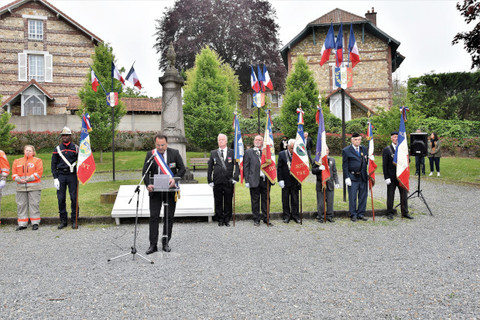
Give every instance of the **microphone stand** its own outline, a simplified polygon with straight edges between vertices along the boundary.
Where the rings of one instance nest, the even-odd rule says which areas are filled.
[[[152,164],[154,155],[152,155],[152,157],[146,162],[150,162],[150,163],[147,169],[141,179],[137,185],[133,194],[128,203],[129,205],[136,193],[137,195],[136,209],[135,222],[135,229],[134,234],[133,245],[130,252],[108,259],[107,262],[132,254],[133,255],[132,259],[135,260],[135,256],[137,255],[153,265],[155,263],[137,252],[136,246],[137,230],[138,220],[139,198],[140,190],[140,186],[143,182],[146,175],[147,175]]]

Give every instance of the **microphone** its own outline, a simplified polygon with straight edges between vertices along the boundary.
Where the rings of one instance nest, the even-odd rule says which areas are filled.
[[[153,155],[148,159],[146,163],[150,163],[155,156],[155,154],[151,154]]]

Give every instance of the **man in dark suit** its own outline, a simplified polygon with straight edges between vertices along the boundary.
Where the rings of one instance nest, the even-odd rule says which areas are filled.
[[[398,132],[391,132],[391,139],[392,143],[388,146],[384,148],[383,153],[383,170],[385,181],[387,185],[387,218],[391,220],[393,219],[393,208],[395,191],[398,186],[400,197],[400,201],[401,211],[402,217],[409,219],[413,219],[413,217],[409,215],[408,210],[408,197],[407,190],[403,189],[399,184],[397,177],[396,170],[396,165],[393,161],[398,141]]]
[[[290,139],[287,146],[287,150],[281,151],[278,156],[277,175],[279,185],[282,189],[283,223],[289,223],[293,219],[296,223],[300,223],[299,212],[299,192],[301,185],[290,173],[290,169],[292,158],[292,154],[295,142],[295,139]]]
[[[357,133],[353,133],[351,140],[352,144],[342,150],[342,166],[345,183],[348,187],[349,207],[350,216],[352,221],[355,222],[358,220],[367,221],[368,219],[364,217],[365,213],[368,193],[368,180],[367,167],[368,153],[367,148],[361,145],[361,136]]]
[[[309,159],[310,165],[313,165],[312,155],[313,145],[313,141],[311,137],[310,138],[308,132],[304,132],[305,146],[306,146],[307,154]]]
[[[339,184],[335,160],[333,157],[328,157],[328,164],[330,172],[330,178],[326,182],[326,187],[324,191],[322,188],[322,181],[323,173],[326,168],[322,165],[315,163],[312,168],[312,173],[317,176],[316,190],[317,198],[317,214],[318,212],[317,220],[322,223],[324,222],[324,199],[325,197],[327,210],[326,211],[326,220],[331,223],[334,223],[333,216],[334,192],[335,188],[339,188]],[[326,150],[327,157],[329,153],[328,146]]]
[[[234,185],[239,179],[239,167],[234,158],[234,150],[227,148],[227,136],[224,134],[219,134],[217,140],[219,148],[212,151],[208,163],[208,171],[207,178],[209,185],[213,188],[215,204],[215,214],[217,217],[219,226],[230,226],[229,222],[232,216],[232,201],[234,189]]]
[[[147,255],[158,251],[157,245],[158,241],[159,225],[159,219],[161,207],[164,202],[168,203],[167,212],[164,212],[164,220],[162,242],[162,250],[168,252],[172,251],[169,244],[172,234],[172,230],[175,210],[176,206],[177,192],[154,192],[154,175],[159,174],[165,174],[170,175],[169,184],[170,189],[176,187],[175,181],[172,177],[177,177],[181,178],[185,173],[185,166],[178,150],[174,149],[168,147],[167,137],[161,134],[157,134],[154,139],[156,148],[151,151],[147,152],[142,172],[145,177],[144,182],[149,192],[150,219],[149,220],[149,234],[150,246],[146,252]]]
[[[251,203],[251,207],[255,227],[260,225],[260,220],[264,220],[264,223],[268,223],[267,218],[267,184],[269,189],[271,187],[267,182],[267,178],[261,170],[261,158],[263,142],[262,136],[258,135],[254,139],[254,147],[247,150],[245,152],[243,160],[244,176],[246,182],[245,186],[250,189]],[[260,200],[261,202],[261,207],[262,215],[260,215]],[[269,223],[270,227],[274,224]]]

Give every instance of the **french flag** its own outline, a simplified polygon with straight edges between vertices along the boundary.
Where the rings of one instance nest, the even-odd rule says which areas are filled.
[[[343,24],[341,24],[340,27],[337,37],[335,45],[336,51],[336,67],[340,67],[341,63],[342,65],[343,57]]]
[[[401,113],[400,121],[400,125],[398,135],[398,139],[397,148],[396,148],[393,161],[396,165],[396,170],[397,180],[399,181],[399,185],[403,188],[408,192],[409,190],[409,176],[410,176],[408,147],[407,143],[406,130],[403,116]]]
[[[97,92],[97,87],[99,86],[99,82],[98,79],[95,74],[93,70],[91,70],[91,84],[93,91]]]
[[[254,71],[253,66],[251,66],[251,86],[253,90],[257,93],[260,91],[260,86],[257,78]]]
[[[136,73],[134,69],[133,64],[132,66],[126,77],[126,80],[133,84],[136,87],[140,90],[142,89],[142,86]]]
[[[257,65],[257,69],[258,81],[260,85],[261,92],[265,92],[265,84],[264,86],[265,77],[263,72],[262,69],[260,69],[259,65]]]
[[[114,78],[118,80],[124,85],[125,85],[125,81],[123,77],[122,77],[120,73],[112,61],[112,78]]]
[[[350,60],[352,63],[352,68],[354,68],[360,61],[359,53],[356,41],[354,35],[353,31],[353,27],[351,24],[349,39],[349,45],[348,50],[349,48],[349,54]]]
[[[330,170],[328,163],[326,136],[326,131],[325,129],[323,111],[321,105],[317,106],[316,121],[319,126],[318,130],[316,151],[315,162],[318,166],[322,165],[326,168],[322,173],[322,189],[326,188],[326,182],[330,179],[331,175]]]
[[[368,155],[369,162],[368,165],[368,171],[370,187],[373,187],[375,183],[375,171],[377,167],[377,165],[374,160],[374,149],[373,128],[370,121],[368,121],[367,134],[367,138],[369,142]]]
[[[322,47],[320,65],[323,66],[323,64],[329,60],[329,57],[331,53],[331,49],[335,48],[335,40],[333,28],[333,24],[332,23],[329,29],[324,43]]]
[[[273,90],[273,84],[269,75],[266,65],[264,63],[263,69],[264,81],[264,86],[271,90]]]

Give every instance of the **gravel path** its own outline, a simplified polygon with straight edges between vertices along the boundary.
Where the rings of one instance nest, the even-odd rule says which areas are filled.
[[[393,222],[379,216],[376,222],[355,223],[340,218],[336,223],[325,225],[306,219],[303,225],[276,223],[274,227],[254,227],[251,221],[238,221],[235,227],[228,228],[206,223],[177,223],[174,227],[171,254],[152,254],[153,265],[130,255],[107,263],[107,259],[129,251],[133,241],[134,225],[109,226],[87,225],[77,230],[67,229],[58,232],[55,226],[41,226],[39,231],[14,231],[15,226],[1,226],[0,234],[0,319],[294,319],[480,319],[480,240],[479,233],[480,189],[473,187],[451,185],[430,179],[422,183],[424,195],[434,214],[429,216],[422,201],[417,198],[409,202],[416,219],[409,221],[396,218]],[[139,252],[143,255],[148,245],[148,224],[140,224],[137,245]],[[386,187],[380,178],[374,194],[385,198]],[[412,178],[412,190],[415,190],[416,179]]]

